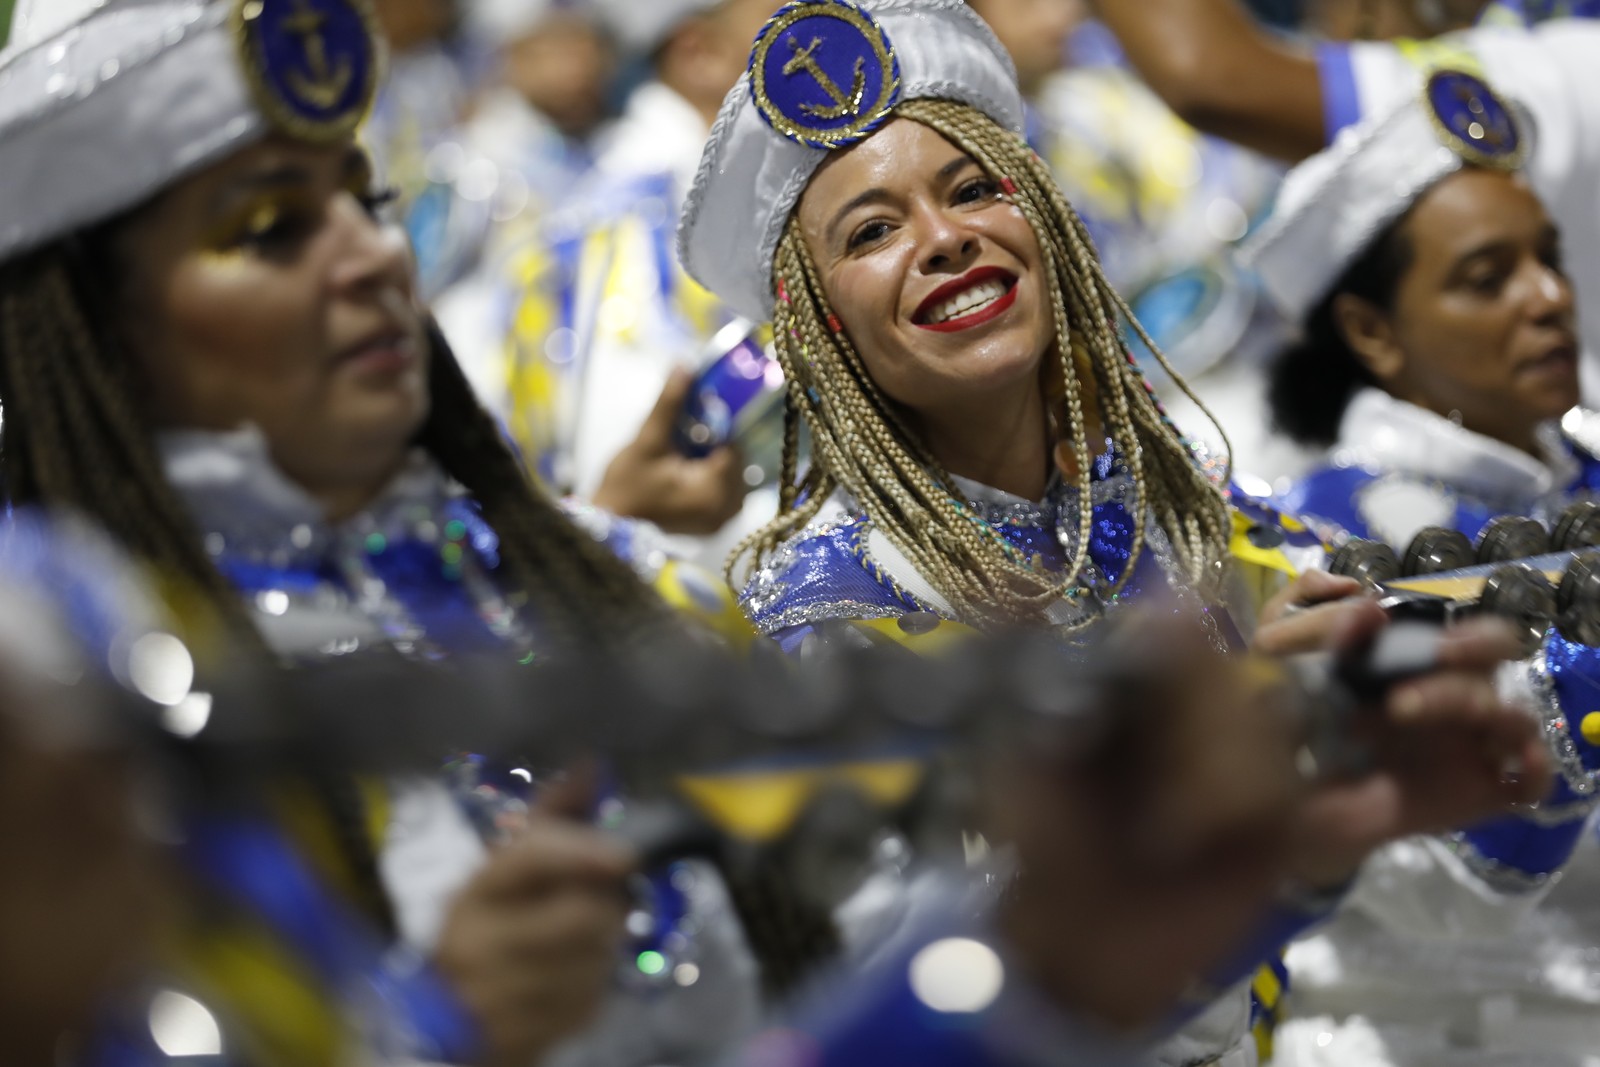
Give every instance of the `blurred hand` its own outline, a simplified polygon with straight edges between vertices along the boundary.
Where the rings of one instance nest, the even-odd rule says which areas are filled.
[[[0,1063],[53,1063],[62,1034],[84,1029],[120,981],[131,976],[149,949],[162,897],[155,856],[134,825],[129,773],[121,761],[105,754],[45,751],[26,742],[0,712],[0,859],[5,873],[0,878],[0,1029],[6,1034]]]
[[[1002,912],[1002,929],[1036,982],[1058,1001],[1122,1029],[1137,1029],[1158,1020],[1198,977],[1236,948],[1288,877],[1314,887],[1337,887],[1352,877],[1371,850],[1400,837],[1470,825],[1546,793],[1550,758],[1530,716],[1497,700],[1493,678],[1499,666],[1521,655],[1513,631],[1497,621],[1480,620],[1446,633],[1435,673],[1397,686],[1356,728],[1374,756],[1373,769],[1357,780],[1309,785],[1295,771],[1295,718],[1284,703],[1287,691],[1253,669],[1248,658],[1218,656],[1207,647],[1191,620],[1147,618],[1138,640],[1161,651],[1160,670],[1121,708],[1088,762],[1081,750],[1048,751],[1032,744],[995,767],[989,786],[992,831],[1017,846],[1022,871]],[[1388,622],[1377,603],[1358,597],[1317,610],[1321,647],[1355,648]],[[1283,630],[1281,647],[1297,649],[1319,641]],[[1302,585],[1300,595],[1343,589],[1313,580]]]
[[[1320,571],[1309,571],[1303,574],[1264,606],[1252,645],[1253,652],[1271,656],[1286,656],[1325,650],[1331,646],[1344,616],[1340,609],[1342,602],[1361,596],[1366,588],[1356,579],[1336,576]]]
[[[1371,850],[1402,836],[1461,828],[1505,812],[1513,803],[1539,801],[1549,789],[1552,759],[1533,719],[1523,711],[1500,702],[1493,679],[1501,665],[1524,655],[1510,626],[1497,620],[1479,619],[1446,631],[1440,651],[1440,670],[1396,687],[1361,725],[1361,739],[1373,752],[1373,771],[1354,781],[1320,784],[1299,806],[1290,863],[1291,873],[1306,885],[1332,887],[1350,878]],[[1355,600],[1336,606],[1330,628],[1333,648],[1349,648],[1367,640],[1388,622],[1382,610],[1369,600]]]
[[[634,860],[623,846],[576,820],[588,809],[586,784],[577,781],[548,788],[524,829],[492,854],[488,863],[456,899],[446,920],[434,960],[484,1034],[484,1067],[528,1067],[564,1039],[580,1031],[598,1012],[617,968],[626,911],[626,883]]]
[[[739,513],[748,490],[743,477],[744,464],[736,449],[725,446],[698,460],[679,453],[674,436],[675,427],[687,401],[694,380],[686,371],[675,369],[636,438],[612,460],[591,502],[613,514],[645,520],[671,534],[712,535]]]
[[[1242,658],[1216,655],[1189,616],[1150,617],[1138,632],[1139,644],[1160,649],[1158,678],[1147,678],[1126,705],[1110,709],[1110,735],[1095,744],[1092,762],[1080,752],[1047,752],[1035,744],[1003,761],[989,784],[995,834],[1017,845],[1022,868],[1002,914],[1003,928],[1037,983],[1060,1002],[1121,1029],[1153,1024],[1189,988],[1195,977],[1235,948],[1271,900],[1280,881],[1300,783],[1293,768],[1292,718],[1280,703],[1281,693],[1263,686]]]

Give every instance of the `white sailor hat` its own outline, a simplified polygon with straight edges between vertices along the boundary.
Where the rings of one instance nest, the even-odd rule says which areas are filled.
[[[1013,132],[1021,132],[1025,114],[1011,59],[985,23],[960,0],[799,0],[780,9],[757,38],[748,70],[728,96],[715,125],[685,209],[679,235],[681,260],[690,274],[740,314],[761,322],[771,318],[774,301],[772,265],[784,227],[814,173],[831,152],[869,138],[902,102],[932,97],[971,105]]]
[[[318,143],[350,134],[366,115],[379,79],[383,59],[368,0],[18,0],[7,45],[0,52],[0,211],[0,261],[131,209],[172,182],[275,130]]]
[[[1511,171],[1521,167],[1530,149],[1530,126],[1521,111],[1503,100],[1478,76],[1458,70],[1439,70],[1431,76],[1420,96],[1340,133],[1331,146],[1297,166],[1284,181],[1274,213],[1242,249],[1243,258],[1257,271],[1267,292],[1288,318],[1301,323],[1373,241],[1435,184],[1468,165]]]
[[[478,32],[497,44],[504,44],[530,34],[552,17],[566,13],[599,20],[599,16],[593,3],[588,0],[472,0],[467,13],[468,22]]]
[[[691,17],[719,7],[727,0],[596,0],[596,6],[605,25],[626,50],[641,55],[651,55],[664,44],[678,27]]]

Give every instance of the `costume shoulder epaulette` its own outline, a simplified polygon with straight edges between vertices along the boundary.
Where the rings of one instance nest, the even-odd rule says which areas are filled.
[[[751,577],[740,600],[744,610],[760,632],[770,635],[798,626],[838,619],[856,620],[893,618],[929,610],[897,587],[889,577],[870,564],[863,550],[871,523],[859,518],[846,518],[814,526],[780,547]]]

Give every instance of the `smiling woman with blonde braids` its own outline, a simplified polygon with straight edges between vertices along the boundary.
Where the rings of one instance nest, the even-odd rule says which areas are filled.
[[[791,383],[783,504],[778,518],[730,559],[730,577],[754,563],[745,605],[762,629],[788,642],[817,621],[930,614],[967,623],[1032,620],[1070,628],[1086,625],[1127,594],[1157,585],[1213,601],[1240,590],[1228,561],[1233,533],[1223,464],[1207,461],[1172,425],[1130,355],[1122,333],[1127,308],[1106,281],[1087,233],[1044,165],[1017,133],[1023,109],[1009,64],[991,34],[962,3],[900,1],[857,7],[839,2],[788,6],[758,39],[749,75],[728,100],[685,215],[682,258],[700,279],[751,317],[774,319],[777,349]],[[1318,549],[1301,531],[1274,527],[1247,547],[1251,561],[1290,575],[1296,568],[1281,549]],[[901,19],[918,28],[937,22],[945,36],[929,43],[887,29]],[[1230,595],[1248,628],[1256,607]],[[802,427],[815,462],[800,470]]]

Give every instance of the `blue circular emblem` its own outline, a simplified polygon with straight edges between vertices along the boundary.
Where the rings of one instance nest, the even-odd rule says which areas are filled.
[[[1437,131],[1445,144],[1465,161],[1479,166],[1510,170],[1520,167],[1526,157],[1527,144],[1514,113],[1480,77],[1462,71],[1446,69],[1435,72],[1428,81],[1425,92],[1425,101]]]
[[[270,121],[285,132],[305,140],[328,141],[350,134],[365,118],[376,90],[381,64],[376,24],[366,0],[238,0],[235,21],[245,72],[259,106]]]
[[[760,114],[779,134],[809,147],[830,150],[861,141],[879,127],[900,99],[900,67],[887,34],[868,12],[848,0],[803,0],[781,8],[765,26],[756,40],[749,67],[753,95]]]

